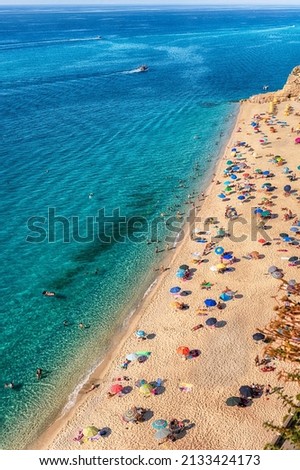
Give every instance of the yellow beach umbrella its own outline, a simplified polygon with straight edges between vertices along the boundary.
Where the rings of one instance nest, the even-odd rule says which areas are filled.
[[[216,265],[217,270],[225,269],[226,267],[227,266],[223,263],[218,263],[220,264]]]
[[[87,427],[83,429],[83,435],[88,438],[93,437],[97,435],[99,431],[99,429],[94,426],[87,426]]]
[[[143,384],[139,389],[139,391],[145,395],[150,395],[150,394],[154,387],[151,384],[147,383],[145,384]]]

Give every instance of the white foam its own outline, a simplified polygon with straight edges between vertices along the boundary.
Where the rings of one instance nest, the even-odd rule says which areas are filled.
[[[83,387],[88,381],[90,377],[98,367],[102,364],[103,360],[101,362],[96,364],[91,368],[77,385],[71,394],[69,395],[68,400],[61,413],[60,417],[64,416],[75,404],[79,394]]]

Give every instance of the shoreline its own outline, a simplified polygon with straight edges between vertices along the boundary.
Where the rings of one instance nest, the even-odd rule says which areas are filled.
[[[132,305],[122,323],[122,329],[118,335],[111,338],[109,349],[104,356],[89,375],[87,380],[83,383],[72,406],[65,412],[63,412],[68,403],[66,403],[60,413],[48,427],[42,432],[41,436],[30,443],[26,446],[25,450],[38,450],[43,449],[49,445],[53,439],[62,428],[74,415],[79,407],[88,400],[89,395],[82,392],[84,388],[94,382],[101,382],[107,374],[111,365],[112,360],[117,356],[128,337],[135,331],[138,321],[142,320],[144,308],[145,310],[160,287],[162,281],[170,268],[166,268],[165,272],[154,275],[151,281],[146,290],[140,289],[143,293],[140,301]],[[199,201],[200,205],[195,213],[196,216],[200,214],[205,200],[214,184],[214,176],[222,162],[222,159],[232,137],[241,112],[242,102],[234,102],[238,106],[234,114],[230,123],[230,135],[229,140],[224,137],[220,147],[219,152],[214,163],[210,168],[202,188],[206,196]],[[185,221],[181,229],[185,235],[179,242],[179,246],[175,239],[173,249],[163,255],[160,261],[163,265],[171,266],[179,255],[186,241],[190,234],[188,230],[189,224],[186,220],[188,217],[188,213],[183,216]],[[133,314],[129,314],[133,309]]]
[[[167,443],[165,448],[186,449],[260,449],[273,438],[263,426],[264,422],[274,420],[279,423],[284,415],[284,407],[276,400],[276,396],[262,397],[244,410],[227,405],[228,397],[237,395],[240,385],[255,383],[274,388],[282,385],[276,373],[291,370],[291,365],[274,359],[275,372],[263,375],[253,359],[263,353],[263,345],[253,341],[252,335],[259,329],[263,329],[274,317],[275,300],[270,299],[278,287],[278,281],[268,274],[268,266],[275,265],[292,277],[297,273],[287,266],[286,257],[277,252],[290,251],[289,256],[298,254],[295,247],[287,247],[277,236],[282,230],[282,210],[287,206],[296,216],[299,210],[297,197],[285,198],[279,191],[271,203],[275,216],[268,228],[269,246],[262,247],[253,235],[251,223],[253,206],[264,204],[257,201],[267,193],[262,186],[264,176],[256,173],[256,166],[275,174],[270,180],[275,182],[275,190],[285,187],[287,175],[269,157],[282,154],[293,173],[297,164],[297,154],[292,135],[300,116],[300,101],[282,97],[282,89],[273,98],[280,97],[276,104],[276,117],[271,122],[277,128],[270,133],[267,104],[268,98],[242,100],[232,131],[212,171],[215,175],[206,189],[204,201],[199,210],[204,219],[213,216],[217,221],[213,230],[227,223],[224,219],[225,203],[218,198],[226,160],[245,161],[254,187],[247,204],[237,198],[239,184],[245,184],[243,178],[239,176],[237,188],[225,198],[238,212],[242,229],[245,224],[246,238],[238,240],[225,237],[220,243],[238,259],[229,273],[221,276],[209,268],[218,261],[215,253],[206,253],[204,262],[195,266],[192,279],[188,281],[187,313],[170,309],[170,287],[181,281],[174,281],[176,265],[190,263],[191,252],[201,247],[186,233],[170,262],[170,269],[164,273],[140,307],[130,319],[127,332],[123,336],[113,354],[107,357],[107,365],[96,372],[99,389],[77,404],[55,429],[51,427],[29,448],[42,449],[78,449],[73,436],[81,428],[88,425],[111,428],[109,439],[101,439],[99,443],[85,442],[82,449],[158,449],[158,444],[148,423],[143,424],[143,436],[132,441],[130,428],[122,422],[121,415],[132,406],[144,406],[145,399],[154,417],[169,420],[173,418],[185,419],[192,424],[186,438],[171,444]],[[145,364],[132,363],[126,373],[130,375],[130,392],[122,398],[108,399],[106,393],[116,374],[121,374],[119,365],[125,355],[140,348],[133,333],[138,327],[154,334],[154,338],[143,343],[151,355]],[[207,327],[203,316],[195,318],[201,298],[210,297],[215,298],[229,286],[238,294],[219,311],[214,310],[212,315],[220,318],[221,326],[215,330]],[[134,381],[142,377],[149,381],[161,376],[165,385],[161,395],[144,398],[134,387]],[[199,350],[199,358],[189,361],[181,361],[176,351],[180,343]],[[261,131],[268,141],[263,141],[250,124],[258,114],[261,124]],[[236,142],[245,142],[247,146],[238,151],[243,159],[239,160],[227,150],[237,146]],[[211,281],[211,293],[199,292],[199,281]],[[257,249],[262,256],[257,261],[247,259],[246,254]],[[190,383],[190,393],[178,391],[180,382]],[[290,395],[297,391],[295,384],[287,383],[284,391]],[[192,327],[196,321],[204,323],[202,330],[196,331]],[[287,105],[294,109],[286,113]],[[288,125],[282,125],[283,120],[289,121]]]

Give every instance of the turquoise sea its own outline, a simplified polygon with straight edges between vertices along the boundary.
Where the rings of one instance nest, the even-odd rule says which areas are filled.
[[[165,250],[163,223],[158,224],[158,243],[147,244],[147,239],[156,237],[154,232],[136,234],[136,226],[146,231],[149,224],[163,213],[187,212],[186,196],[196,188],[201,191],[233,124],[238,109],[237,100],[262,91],[265,84],[272,90],[282,87],[291,69],[300,62],[300,10],[283,8],[271,10],[188,9],[73,7],[0,7],[0,109],[1,117],[0,176],[1,245],[0,324],[0,447],[6,449],[24,448],[64,409],[71,405],[88,374],[103,358],[113,336],[126,326],[126,320],[154,279],[153,268],[159,265],[163,253],[155,254],[155,246]],[[99,210],[111,217],[98,235],[97,215]],[[39,382],[35,375],[37,367],[42,368],[44,376]],[[41,295],[45,289],[59,294],[52,298]],[[138,71],[140,64],[147,64],[150,68],[145,74]],[[14,381],[15,389],[4,388],[4,383]],[[81,322],[90,327],[82,331],[77,325]],[[118,225],[118,215],[126,218]]]

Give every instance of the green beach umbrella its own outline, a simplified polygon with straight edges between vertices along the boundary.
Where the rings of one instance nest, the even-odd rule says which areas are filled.
[[[225,186],[227,187],[223,190],[227,192],[233,191],[231,190],[233,189],[229,186]]]
[[[230,160],[229,160],[225,163],[228,165],[232,165],[234,163]]]
[[[300,170],[300,165],[296,168],[299,170]]]
[[[262,217],[267,217],[271,215],[271,212],[269,211],[263,211],[261,214]]]
[[[255,169],[255,173],[262,173],[262,170],[260,169]]]

